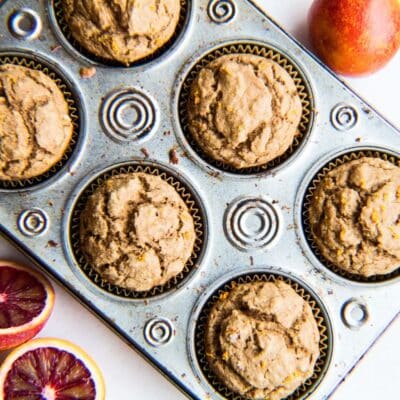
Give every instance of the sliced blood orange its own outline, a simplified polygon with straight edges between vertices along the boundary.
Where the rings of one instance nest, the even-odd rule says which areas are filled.
[[[50,283],[43,275],[28,268],[9,261],[0,261],[0,350],[11,348],[19,345],[34,337],[43,327],[50,315],[54,304],[54,291]]]
[[[35,339],[24,344],[11,352],[0,368],[0,400],[104,400],[105,396],[104,381],[101,373],[95,362],[79,347],[65,340],[44,338],[45,339]]]

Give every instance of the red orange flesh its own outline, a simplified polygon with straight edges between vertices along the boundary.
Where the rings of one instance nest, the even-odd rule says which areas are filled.
[[[54,291],[49,281],[42,275],[31,269],[15,263],[7,261],[0,261],[0,350],[8,349],[19,345],[34,337],[43,327],[50,315],[54,304]]]
[[[15,349],[6,359],[0,369],[0,400],[35,400],[104,400],[105,394],[103,377],[95,362],[79,347],[67,341],[60,339],[49,339],[45,338],[30,341]]]

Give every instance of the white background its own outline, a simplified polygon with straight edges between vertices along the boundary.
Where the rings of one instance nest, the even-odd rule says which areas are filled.
[[[108,400],[159,400],[178,400],[186,398],[181,394],[156,371],[69,295],[55,285],[57,294],[55,307],[52,317],[40,336],[50,336],[68,339],[78,344],[89,352],[99,364],[105,376]],[[353,372],[332,396],[331,400],[386,400],[399,399],[400,385],[400,320],[399,317]],[[368,78],[346,80],[352,87],[398,127],[400,127],[400,103],[399,99],[400,87],[400,55],[398,55],[388,66],[378,73]],[[307,13],[312,0],[258,0],[259,4],[282,26],[295,36],[303,43],[307,45],[306,22]],[[0,258],[25,261],[24,257],[14,250],[0,238]]]

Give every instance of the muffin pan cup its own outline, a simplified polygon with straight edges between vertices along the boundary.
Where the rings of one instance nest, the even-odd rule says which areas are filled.
[[[273,46],[251,41],[238,41],[230,43],[225,43],[202,55],[190,68],[186,75],[178,95],[178,112],[180,125],[177,130],[181,132],[181,140],[193,157],[198,159],[199,164],[214,169],[216,173],[224,173],[246,177],[272,173],[291,161],[300,153],[311,133],[314,117],[314,101],[311,86],[306,76],[291,58],[282,51]],[[201,70],[217,58],[231,54],[247,54],[260,56],[277,63],[289,74],[296,86],[302,105],[302,115],[298,130],[290,147],[280,156],[261,166],[238,169],[214,159],[204,152],[190,133],[187,109],[192,85]]]
[[[77,146],[63,170],[33,187],[0,191],[0,232],[102,319],[112,329],[144,356],[191,399],[221,398],[198,376],[188,344],[193,339],[192,320],[202,299],[206,298],[216,283],[239,275],[264,273],[284,275],[315,293],[331,321],[332,359],[324,376],[313,390],[312,400],[322,400],[327,398],[400,311],[400,297],[397,278],[382,284],[364,284],[340,277],[322,265],[311,251],[304,236],[301,213],[305,191],[321,166],[343,154],[371,149],[398,156],[400,137],[398,131],[325,69],[319,62],[256,7],[253,2],[242,0],[194,0],[189,2],[190,16],[180,37],[168,51],[148,63],[126,68],[116,68],[98,63],[94,64],[76,50],[65,40],[55,19],[51,1],[15,0],[0,3],[0,53],[15,55],[42,62],[65,78],[77,100],[80,119]],[[79,266],[73,252],[70,231],[71,219],[85,189],[104,172],[126,168],[127,164],[166,170],[193,193],[204,219],[204,250],[191,274],[169,290],[147,298],[127,298],[105,290],[91,281]],[[312,97],[312,124],[301,146],[289,160],[268,171],[246,175],[222,171],[201,160],[184,138],[179,121],[178,98],[188,73],[204,56],[219,48],[240,46],[244,44],[276,50],[295,65],[306,83]],[[22,9],[26,10],[20,15],[33,15],[40,19],[33,26],[42,28],[39,36],[27,32],[16,39],[9,20]],[[83,79],[78,71],[88,65],[95,66],[96,73],[89,79]],[[109,121],[124,138],[118,141],[105,128]],[[147,135],[147,126],[146,121],[154,121]],[[19,29],[29,29],[30,24],[20,24]],[[140,107],[144,98],[148,107]]]
[[[77,56],[82,58],[82,60],[95,64],[113,67],[118,67],[129,68],[147,64],[160,59],[163,55],[167,55],[178,44],[184,33],[188,25],[192,9],[191,0],[181,0],[181,9],[178,24],[172,37],[161,47],[151,54],[128,65],[115,60],[106,59],[91,53],[87,50],[78,42],[74,38],[68,24],[65,19],[62,4],[62,0],[48,0],[49,8],[49,14],[53,21],[53,28],[60,39],[69,50]]]
[[[66,168],[66,164],[71,164],[73,158],[77,158],[75,154],[79,152],[79,143],[83,143],[84,130],[83,117],[84,111],[81,100],[72,83],[66,75],[44,58],[31,54],[21,52],[9,51],[0,51],[0,65],[9,64],[21,66],[33,69],[44,73],[54,81],[63,94],[68,105],[69,113],[73,127],[73,133],[69,145],[62,158],[46,172],[42,174],[28,179],[12,180],[0,180],[0,191],[35,189],[41,184],[49,180]]]
[[[198,196],[189,183],[184,181],[182,176],[178,178],[172,169],[159,164],[140,160],[136,162],[132,161],[118,165],[114,165],[94,175],[90,175],[83,189],[79,191],[70,207],[68,219],[65,223],[67,236],[65,240],[67,253],[69,253],[72,261],[96,287],[109,294],[122,299],[150,300],[161,297],[179,289],[190,280],[200,267],[203,257],[206,252],[208,226],[204,209]],[[90,195],[110,178],[122,174],[140,172],[159,177],[175,188],[186,205],[193,219],[196,236],[193,251],[184,268],[181,272],[166,283],[155,287],[147,291],[135,291],[120,287],[105,280],[100,275],[90,264],[81,250],[80,241],[80,216]]]
[[[366,277],[348,272],[331,262],[325,259],[314,240],[309,220],[309,212],[310,202],[317,187],[329,172],[333,170],[337,167],[351,161],[365,157],[376,157],[400,167],[400,159],[399,155],[389,150],[381,149],[372,147],[370,148],[361,148],[358,150],[343,152],[338,155],[333,155],[331,159],[327,160],[322,164],[318,164],[319,169],[308,183],[302,200],[301,211],[301,224],[304,236],[303,243],[306,242],[310,250],[321,264],[322,268],[326,268],[333,272],[337,277],[347,279],[354,282],[372,285],[373,284],[384,284],[398,279],[400,275],[400,267],[388,274]]]
[[[248,273],[241,272],[235,275],[229,274],[221,279],[205,291],[196,307],[191,319],[189,330],[188,350],[192,356],[193,367],[204,384],[206,388],[214,390],[218,393],[219,398],[233,400],[247,400],[246,396],[238,395],[225,386],[210,368],[207,358],[204,339],[207,322],[210,311],[221,295],[228,292],[238,285],[253,282],[272,282],[281,281],[289,285],[309,304],[318,327],[320,338],[319,345],[320,355],[316,361],[313,375],[284,400],[292,400],[303,399],[311,395],[328,370],[333,349],[332,330],[328,314],[325,308],[313,291],[305,286],[304,283],[289,275],[271,270],[261,269]]]

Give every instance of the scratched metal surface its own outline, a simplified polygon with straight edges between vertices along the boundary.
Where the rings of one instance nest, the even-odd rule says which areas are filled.
[[[317,400],[325,399],[396,315],[400,306],[400,297],[397,280],[378,285],[350,282],[333,274],[317,261],[306,245],[301,226],[300,205],[305,188],[317,169],[337,154],[359,148],[381,148],[396,155],[400,145],[399,133],[334,77],[308,53],[248,1],[222,0],[218,1],[195,0],[191,2],[191,14],[183,35],[172,49],[158,59],[147,64],[131,68],[112,68],[96,64],[96,76],[86,80],[80,79],[79,68],[91,64],[70,46],[55,23],[52,1],[15,0],[0,3],[0,53],[16,53],[42,59],[66,78],[81,99],[82,130],[78,148],[64,169],[51,180],[28,190],[4,190],[0,192],[0,224],[2,233],[33,258],[35,262],[66,287],[188,395],[194,398],[220,398],[201,376],[192,353],[193,346],[192,333],[198,309],[217,282],[236,274],[268,268],[275,272],[281,271],[307,284],[318,296],[328,311],[333,331],[332,361],[325,377],[311,396]],[[182,288],[158,299],[146,301],[125,300],[106,293],[89,281],[76,264],[71,252],[68,231],[71,209],[78,194],[97,173],[113,165],[127,161],[144,161],[143,146],[151,156],[146,162],[167,166],[178,176],[184,177],[201,199],[207,217],[208,239],[205,253],[196,272]],[[215,46],[236,41],[254,41],[275,47],[295,61],[308,80],[313,92],[316,112],[313,128],[303,147],[280,169],[264,175],[243,178],[230,174],[218,173],[199,159],[189,146],[178,123],[177,101],[181,84],[192,63]],[[104,132],[105,121],[102,109],[102,99],[119,89],[134,88],[146,94],[151,104],[150,116],[154,116],[152,133],[137,141],[116,141]],[[263,249],[241,248],[231,227],[225,225],[225,216],[234,214],[238,205],[251,210],[246,223],[242,221],[234,230],[244,224],[250,235],[258,233],[257,217],[262,219],[264,201],[274,211],[269,233],[274,241]],[[30,40],[16,39],[10,32],[9,16],[23,7],[34,10],[43,24],[39,38]],[[47,217],[47,228],[41,235],[25,236],[17,225],[21,212],[39,208]],[[349,329],[342,317],[343,306],[352,299],[368,308],[369,319],[358,329]],[[162,328],[172,327],[172,335],[165,345],[160,345],[158,336],[152,341],[149,335],[153,318],[159,318]],[[173,147],[177,150],[179,164],[169,164],[169,152]],[[345,105],[336,122],[331,113],[339,103]],[[355,139],[368,131],[362,146]],[[57,242],[57,246],[49,246],[49,241]],[[353,118],[357,119],[356,125],[351,127]],[[56,52],[49,50],[60,45]]]

